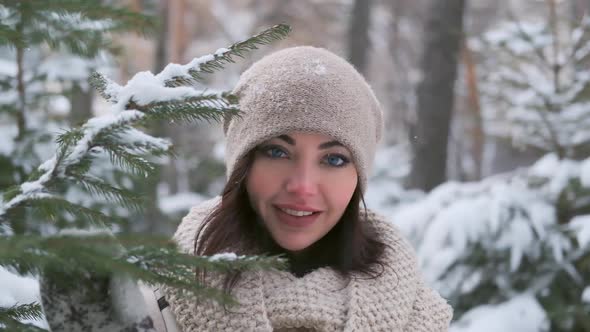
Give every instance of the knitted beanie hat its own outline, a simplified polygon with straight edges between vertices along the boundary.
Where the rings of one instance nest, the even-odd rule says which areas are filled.
[[[310,132],[324,134],[341,143],[351,152],[360,180],[361,191],[365,192],[369,171],[373,162],[376,146],[382,135],[382,110],[372,90],[361,75],[347,61],[324,49],[306,46],[285,49],[262,58],[242,74],[233,92],[239,97],[239,107],[242,113],[241,117],[232,117],[224,123],[224,131],[227,139],[225,155],[228,179],[231,174],[237,161],[258,145],[269,139],[294,131]]]

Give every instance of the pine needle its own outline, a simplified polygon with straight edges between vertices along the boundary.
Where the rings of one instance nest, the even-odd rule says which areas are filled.
[[[279,24],[267,29],[256,35],[243,41],[238,42],[228,47],[228,51],[219,54],[215,54],[212,60],[201,63],[198,68],[189,69],[189,74],[192,78],[192,80],[185,77],[174,77],[166,81],[165,84],[168,87],[172,87],[186,85],[193,85],[197,81],[201,81],[203,78],[202,73],[210,74],[217,70],[222,69],[224,65],[235,62],[234,57],[238,57],[243,58],[247,52],[258,49],[259,45],[267,45],[278,40],[285,38],[291,30],[290,26],[283,24]]]
[[[12,319],[19,320],[38,320],[42,318],[42,309],[40,305],[36,302],[32,302],[27,304],[15,305],[11,307],[5,308],[0,307],[0,317],[8,317]]]

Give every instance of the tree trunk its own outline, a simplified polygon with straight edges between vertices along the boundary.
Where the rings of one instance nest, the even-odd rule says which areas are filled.
[[[369,39],[370,13],[372,0],[355,0],[352,11],[348,37],[349,59],[353,66],[362,74],[366,74],[368,48],[370,43]]]
[[[166,51],[167,47],[168,23],[168,9],[167,0],[160,0],[159,9],[160,24],[160,28],[157,33],[156,40],[156,44],[154,67],[154,72],[158,73],[162,71],[166,65],[167,61],[167,55]]]
[[[589,14],[590,14],[590,0],[570,0],[570,7],[569,5],[570,10],[570,14],[571,20],[574,24],[574,25],[580,22],[583,18]]]
[[[184,15],[186,8],[185,0],[174,0],[167,3],[167,28],[168,30],[166,34],[167,38],[163,42],[169,41],[168,48],[169,52],[167,61],[175,63],[182,63],[184,54],[187,44],[187,40],[185,28]],[[175,194],[179,192],[178,180],[179,176],[177,167],[178,167],[176,160],[172,159],[169,164],[164,166],[162,170],[162,180],[166,182],[168,186],[170,194]],[[173,129],[170,125],[163,122],[161,135],[170,138],[174,141],[179,141],[178,130]],[[158,69],[162,70],[163,68]]]
[[[408,58],[401,47],[402,41],[400,27],[400,22],[404,13],[404,7],[399,0],[394,0],[389,2],[389,10],[392,16],[389,27],[388,48],[392,58],[393,77],[387,81],[387,89],[390,101],[390,108],[385,115],[384,119],[386,128],[384,139],[386,145],[394,145],[400,141],[404,141],[407,136],[406,129],[409,115],[408,111],[410,108],[407,100],[407,95],[412,93],[412,87],[408,76],[409,70],[407,62]]]
[[[411,171],[408,181],[408,186],[428,191],[445,181],[449,130],[452,114],[454,98],[454,85],[457,75],[458,59],[463,30],[463,16],[465,9],[465,0],[454,0],[440,1],[434,0],[426,22],[424,35],[425,45],[420,63],[422,78],[417,88],[417,123],[410,128],[410,136],[414,157]]]
[[[471,119],[468,131],[470,135],[467,137],[472,141],[470,145],[474,164],[474,174],[470,174],[474,177],[469,180],[480,180],[482,176],[483,153],[485,138],[483,127],[483,122],[480,103],[476,66],[471,50],[466,40],[463,40],[462,55],[465,71],[465,79],[468,91],[468,106],[469,114]]]
[[[161,212],[158,205],[158,193],[157,188],[162,178],[163,169],[168,165],[159,165],[154,172],[155,173],[142,184],[145,188],[144,192],[148,193],[148,204],[145,213],[145,222],[142,226],[142,231],[151,234],[166,234],[171,233],[167,226],[170,226],[165,223],[166,218]],[[162,71],[167,63],[168,17],[168,0],[160,0],[159,6],[160,28],[157,34],[154,67],[154,72],[158,73]],[[162,121],[155,122],[151,130],[156,137],[167,137],[166,123]]]
[[[183,61],[183,56],[187,46],[187,37],[184,19],[186,8],[185,0],[173,0],[168,2],[168,31],[169,45],[168,45],[170,52],[168,60],[175,63],[179,63]]]
[[[81,88],[78,84],[73,84],[70,101],[71,101],[71,108],[69,116],[69,121],[71,126],[77,126],[81,125],[87,121],[93,115],[92,104],[93,94],[93,90],[90,88],[86,91]]]
[[[16,49],[17,71],[17,80],[18,102],[18,107],[16,115],[18,132],[17,136],[15,140],[20,142],[24,137],[26,133],[27,126],[26,121],[26,94],[24,80],[24,67],[23,65],[24,51],[23,47],[19,46]]]

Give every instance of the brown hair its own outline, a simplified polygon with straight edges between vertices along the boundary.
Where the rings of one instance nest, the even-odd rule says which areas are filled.
[[[227,251],[236,251],[240,254],[265,254],[286,256],[290,265],[290,271],[297,276],[301,276],[318,268],[330,267],[344,275],[349,276],[355,271],[373,278],[377,277],[385,270],[382,260],[385,244],[379,241],[376,234],[368,226],[366,205],[358,185],[340,221],[323,237],[306,250],[309,254],[297,259],[278,246],[258,218],[250,203],[246,187],[246,178],[255,156],[255,148],[236,163],[235,167],[223,190],[221,201],[206,218],[196,234],[194,250],[196,255],[208,256]],[[240,271],[226,277],[224,289],[229,293],[239,278]],[[361,214],[360,207],[362,201],[365,212]],[[235,244],[241,244],[236,249]]]

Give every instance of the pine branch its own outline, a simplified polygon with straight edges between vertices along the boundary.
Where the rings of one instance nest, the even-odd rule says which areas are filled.
[[[31,324],[23,323],[19,321],[11,319],[8,319],[5,321],[0,320],[0,331],[5,332],[3,331],[10,332],[48,332],[48,330],[41,328]]]
[[[11,195],[16,195],[1,207],[0,205],[0,223],[7,222],[16,210],[20,208],[25,206],[34,200],[45,199],[52,197],[49,193],[37,191],[23,193],[20,188],[16,189],[10,189]],[[6,227],[3,232],[7,230]]]
[[[152,159],[152,157],[160,157],[167,156],[173,158],[177,157],[176,156],[173,146],[166,148],[146,142],[138,142],[118,140],[117,135],[105,135],[104,140],[97,142],[98,146],[93,149],[97,154],[106,152],[110,156],[108,149],[104,146],[116,146],[117,151],[124,151],[139,158],[143,158],[154,166],[157,162],[149,161],[146,158]],[[78,165],[71,167],[68,170],[68,174],[82,174],[86,172],[77,171]],[[135,173],[136,174],[143,174],[143,172]],[[120,168],[122,164],[117,163]]]
[[[578,30],[580,37],[574,41],[568,53],[569,53],[565,58],[564,66],[572,64],[585,58],[590,50],[590,42],[587,38],[583,38],[590,32],[590,25],[586,18],[582,20],[579,24],[574,30],[573,35]]]
[[[5,45],[13,48],[24,47],[26,44],[24,38],[16,31],[9,26],[5,24],[0,23],[0,45]]]
[[[3,200],[5,201],[9,201],[13,199],[18,196],[21,192],[20,187],[18,186],[13,186],[7,189],[6,189],[3,195]]]
[[[191,62],[192,68],[188,70],[188,76],[174,76],[165,81],[165,86],[172,87],[186,85],[193,85],[195,81],[199,81],[203,79],[202,73],[210,74],[217,70],[222,69],[224,65],[235,62],[234,57],[238,57],[243,58],[246,52],[258,49],[258,45],[266,45],[285,38],[291,30],[290,26],[283,24],[279,24],[267,29],[256,35],[243,41],[235,43],[226,49],[220,49],[214,54],[195,59]],[[162,72],[166,72],[166,67]]]
[[[16,24],[24,26],[25,30],[17,31],[16,37],[10,30],[11,26],[0,27],[0,39],[5,39],[14,46],[47,44],[50,48],[55,50],[66,49],[75,54],[87,57],[93,57],[101,50],[107,49],[114,54],[116,50],[107,32],[135,31],[144,35],[156,31],[157,24],[155,18],[123,8],[118,8],[97,2],[81,0],[57,0],[53,1],[35,0],[29,0],[20,4],[9,1],[5,4],[7,11],[17,18]]]
[[[146,177],[154,171],[154,165],[143,157],[132,152],[112,138],[131,130],[133,125],[150,119],[165,118],[182,121],[192,121],[204,119],[211,120],[217,120],[235,113],[234,109],[228,109],[224,114],[218,109],[210,106],[229,105],[233,101],[232,96],[224,95],[220,98],[215,95],[202,95],[184,104],[179,102],[174,105],[170,106],[165,103],[157,103],[145,110],[149,113],[142,113],[138,111],[125,111],[113,116],[108,116],[90,119],[81,129],[71,130],[60,135],[57,141],[61,145],[55,157],[41,166],[35,174],[36,178],[24,184],[18,189],[10,191],[5,204],[0,207],[0,220],[12,210],[27,204],[27,200],[39,199],[38,194],[48,193],[47,188],[58,182],[67,174],[72,174],[82,170],[88,170],[92,161],[91,154],[94,149],[101,148],[107,152],[113,163],[138,175]],[[65,201],[60,200],[60,206],[67,209],[69,213],[75,216],[89,216],[93,222],[105,220],[103,214],[92,214],[84,208],[75,209],[72,205],[66,205]],[[156,139],[154,139],[148,142],[154,143],[150,152],[154,155],[162,155],[166,153],[162,142],[158,149]],[[44,211],[51,214],[52,219],[57,217],[47,205],[40,204]]]
[[[102,227],[109,226],[118,221],[116,217],[108,216],[101,212],[94,209],[85,207],[71,202],[65,199],[54,196],[52,197],[45,197],[37,199],[32,199],[27,202],[27,206],[34,208],[33,212],[39,212],[41,216],[48,218],[50,220],[55,221],[60,220],[64,212],[65,212],[75,218],[74,226],[81,228],[93,227]]]
[[[15,332],[49,332],[46,330],[30,324],[22,323],[18,321],[14,320],[11,320],[7,322],[0,322],[0,323],[4,323],[7,329],[1,328],[0,327],[0,331]]]
[[[96,145],[101,147],[109,145],[117,145],[126,149],[131,153],[148,154],[158,157],[166,155],[173,155],[173,145],[167,140],[154,137],[132,127],[120,127],[100,134],[95,138]],[[146,122],[152,120],[150,116],[146,116]]]
[[[92,20],[111,20],[112,24],[106,31],[116,32],[117,31],[134,31],[144,33],[151,32],[157,28],[155,18],[150,16],[131,11],[126,8],[121,8],[105,5],[100,2],[81,0],[53,0],[49,2],[42,0],[32,0],[33,4],[36,8],[41,8],[45,11],[49,10],[61,15],[70,14],[80,14],[85,18]]]
[[[173,122],[191,123],[205,120],[209,122],[216,121],[220,121],[228,116],[234,116],[239,114],[238,109],[234,106],[237,102],[237,98],[233,95],[228,93],[220,94],[203,94],[203,95],[178,101],[152,103],[145,106],[133,104],[129,106],[145,112],[148,117],[157,120],[167,120]]]
[[[89,153],[80,159],[80,161],[76,164],[70,165],[65,172],[67,177],[81,177],[89,172],[95,159],[95,155]]]
[[[113,116],[106,116],[90,119],[86,124],[82,126],[81,133],[75,131],[62,134],[57,141],[62,141],[71,146],[62,147],[63,156],[57,156],[61,158],[56,167],[61,170],[64,170],[73,164],[77,163],[82,158],[98,146],[94,141],[106,133],[122,131],[129,129],[132,125],[137,124],[144,117],[143,113],[136,111],[125,111]]]
[[[142,198],[133,192],[125,189],[115,187],[105,182],[98,178],[85,175],[78,178],[75,178],[76,182],[82,186],[90,194],[103,197],[109,201],[113,201],[127,208],[137,211],[141,211],[142,202]]]
[[[142,177],[146,178],[151,175],[156,169],[154,163],[150,162],[143,157],[135,154],[131,153],[120,146],[116,145],[107,145],[103,148],[108,154],[112,163],[124,169],[128,169],[132,174]]]
[[[93,271],[102,275],[107,275],[116,269],[109,267],[110,261],[122,250],[120,245],[112,235],[95,228],[91,231],[75,231],[71,229],[63,233],[51,236],[23,235],[5,238],[0,244],[0,265],[13,270],[20,274],[40,274],[47,270],[52,270],[56,269],[65,274],[86,273],[86,271]],[[91,250],[96,256],[90,254]]]
[[[114,236],[100,232],[79,232],[59,234],[51,237],[29,236],[10,237],[0,243],[0,265],[16,271],[20,274],[33,273],[68,275],[68,278],[51,278],[56,282],[63,280],[66,287],[74,276],[90,273],[97,276],[108,276],[114,273],[126,275],[149,284],[165,284],[176,288],[190,291],[216,300],[231,301],[223,292],[199,283],[195,278],[195,269],[225,273],[234,271],[267,270],[285,267],[285,261],[272,257],[257,256],[243,257],[228,254],[209,257],[201,257],[177,252],[175,243],[170,240],[159,237],[137,237],[136,235]]]
[[[51,49],[55,51],[65,51],[86,58],[92,58],[98,55],[99,51],[107,49],[110,53],[114,53],[112,48],[112,41],[105,38],[102,32],[98,31],[89,31],[77,29],[60,30],[64,28],[56,24],[56,26],[47,27],[43,26],[39,27],[34,31],[30,32],[27,37],[29,43],[36,44],[46,44]]]
[[[84,131],[80,128],[75,128],[58,135],[56,141],[57,144],[62,147],[66,149],[73,145],[74,144],[78,141],[84,136]]]
[[[216,70],[221,69],[225,64],[234,62],[234,57],[243,57],[246,52],[257,49],[259,45],[265,45],[285,37],[290,31],[290,27],[286,25],[282,24],[270,28],[248,39],[234,44],[227,49],[221,49],[213,55],[208,55],[196,58],[186,65],[170,64],[160,73],[156,77],[160,82],[164,82],[163,87],[179,87],[185,85],[192,86],[197,81],[202,79],[202,72],[211,73]],[[120,95],[123,88],[110,80],[99,73],[96,72],[91,75],[89,82],[99,93],[102,97],[113,104],[121,102]],[[145,106],[138,102],[134,102],[133,98],[129,98],[125,105],[124,109],[138,109],[137,106]],[[235,104],[236,98],[226,94],[227,98],[234,99],[230,103]]]
[[[545,55],[539,47],[534,43],[534,39],[525,31],[521,23],[512,12],[513,11],[508,11],[508,16],[509,18],[517,29],[519,35],[523,41],[527,42],[532,48],[534,52],[533,53],[541,62],[543,64],[550,70],[552,70],[552,65],[558,65],[552,63]]]
[[[0,265],[12,272],[21,275],[36,275],[43,270],[46,264],[51,264],[55,263],[64,264],[66,260],[58,260],[53,256],[48,254],[42,247],[43,239],[38,236],[18,235],[20,236],[3,237],[0,243]]]
[[[227,272],[239,270],[248,270],[254,268],[267,270],[277,268],[286,268],[285,261],[276,257],[258,256],[237,256],[233,254],[223,254],[212,256],[197,256],[190,254],[184,254],[176,252],[176,247],[174,243],[166,240],[157,245],[158,250],[145,246],[146,241],[143,238],[140,243],[137,240],[124,237],[119,237],[119,239],[127,248],[124,259],[135,262],[148,270],[165,272],[165,270],[174,270],[173,266],[179,266],[191,271],[191,276],[195,276],[193,272],[195,268],[219,272]]]
[[[11,307],[7,308],[0,307],[0,322],[5,320],[7,318],[17,320],[38,320],[42,318],[42,310],[41,306],[37,303],[28,303],[30,304],[15,305]]]
[[[89,80],[89,84],[106,100],[112,103],[117,103],[118,101],[117,96],[121,88],[118,84],[99,73],[94,70],[90,75]]]

